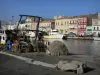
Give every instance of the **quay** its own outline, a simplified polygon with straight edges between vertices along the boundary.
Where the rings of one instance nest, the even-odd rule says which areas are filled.
[[[93,37],[67,37],[67,39],[72,39],[83,40],[94,40]]]

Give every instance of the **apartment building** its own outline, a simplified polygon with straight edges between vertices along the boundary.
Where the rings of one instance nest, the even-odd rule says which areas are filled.
[[[55,22],[55,29],[57,29],[60,33],[64,34],[68,33],[69,29],[69,21],[71,20],[63,16],[60,16],[55,18],[54,16]]]
[[[75,33],[77,36],[77,30],[78,26],[77,21],[77,16],[72,16],[71,18],[70,16],[69,27],[69,33]]]
[[[100,35],[100,19],[92,19],[92,23],[93,31],[92,31],[94,35],[94,36],[98,36],[99,33]]]
[[[84,36],[86,33],[87,21],[88,23],[87,17],[81,17],[77,19],[78,28],[77,29],[77,35],[82,36]]]
[[[85,18],[78,16],[69,16],[71,17],[65,16],[60,16],[60,18],[56,18],[55,21],[55,28],[59,30],[58,31],[64,34],[67,33],[67,34],[70,33],[75,33],[77,35],[78,34],[79,35],[83,33],[84,31],[85,33],[86,23],[82,24],[84,19],[84,22],[86,22],[86,18]],[[83,30],[83,28],[84,28],[84,29]]]
[[[55,28],[55,23],[53,19],[48,19],[44,18],[40,20],[39,29],[39,30],[49,32],[50,30]],[[27,17],[26,21],[25,25],[26,24],[28,28],[32,30],[36,30],[37,24],[37,19],[35,19],[31,17]]]

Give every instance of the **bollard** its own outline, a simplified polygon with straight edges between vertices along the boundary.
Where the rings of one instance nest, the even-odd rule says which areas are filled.
[[[7,50],[10,51],[12,50],[12,43],[9,39],[9,41],[7,41]]]

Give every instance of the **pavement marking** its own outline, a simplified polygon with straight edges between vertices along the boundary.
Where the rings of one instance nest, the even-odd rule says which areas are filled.
[[[27,63],[36,65],[40,65],[46,67],[55,68],[56,66],[56,64],[51,64],[39,61],[29,58],[24,57],[11,54],[8,54],[10,53],[0,51],[0,54],[2,54],[10,56],[24,61]]]

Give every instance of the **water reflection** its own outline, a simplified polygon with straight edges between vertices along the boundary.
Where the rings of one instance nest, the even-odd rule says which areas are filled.
[[[100,55],[100,41],[86,40],[74,40],[70,39],[68,40],[61,40],[59,41],[63,41],[66,45],[67,46],[70,53],[77,54],[90,55]],[[48,39],[48,41],[52,42],[53,41],[56,39]]]

